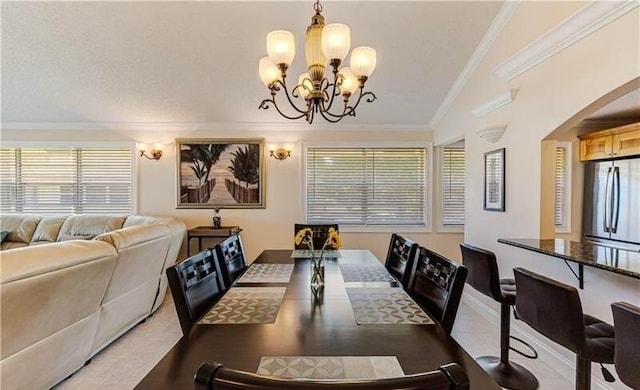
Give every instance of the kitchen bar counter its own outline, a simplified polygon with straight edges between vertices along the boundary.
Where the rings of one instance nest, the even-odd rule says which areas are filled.
[[[581,289],[583,286],[583,265],[596,268],[638,279],[640,279],[640,252],[636,252],[599,245],[593,243],[572,241],[561,239],[498,239],[498,242],[528,250],[533,251],[576,263],[579,265],[579,274],[576,275],[580,281]]]

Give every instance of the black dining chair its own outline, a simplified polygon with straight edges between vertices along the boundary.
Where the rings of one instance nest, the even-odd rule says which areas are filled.
[[[193,325],[222,294],[225,288],[221,275],[220,266],[210,250],[205,250],[171,267],[166,270],[168,282],[184,336],[188,334]]]
[[[397,279],[402,285],[406,289],[408,286],[410,275],[418,246],[419,245],[411,240],[406,238],[399,234],[393,233],[391,237],[390,243],[385,262],[385,266],[389,273]]]
[[[298,232],[306,228],[310,228],[313,232],[312,239],[315,250],[320,250],[324,244],[328,236],[329,229],[332,228],[337,232],[339,232],[339,224],[294,224],[294,238],[298,233]],[[309,249],[306,245],[294,243],[294,249]]]
[[[501,387],[516,390],[533,390],[538,388],[539,384],[535,376],[527,369],[509,359],[509,351],[513,350],[527,357],[536,358],[537,354],[531,346],[518,338],[510,335],[511,309],[516,303],[516,288],[514,279],[500,279],[496,257],[493,252],[464,243],[460,245],[463,263],[468,269],[467,283],[481,293],[501,304],[500,321],[500,357],[494,356],[482,356],[475,359],[480,365]],[[510,346],[510,339],[515,339],[527,346],[533,351],[533,355],[526,355]]]
[[[591,383],[591,362],[604,363],[614,363],[614,351],[615,343],[613,326],[589,315],[583,314],[580,298],[577,290],[573,287],[522,268],[514,268],[517,289],[516,310],[521,320],[546,337],[576,353],[576,390],[589,390]],[[615,379],[603,368],[603,374],[606,380],[611,381]]]
[[[248,389],[275,390],[285,389],[300,390],[330,389],[351,390],[397,390],[404,389],[443,390],[465,390],[469,389],[468,377],[461,367],[454,363],[445,365],[434,371],[394,378],[347,380],[328,380],[290,379],[266,376],[225,368],[222,364],[214,362],[206,362],[201,365],[195,375],[195,390],[239,390]]]
[[[423,247],[418,247],[410,274],[410,280],[408,284],[408,290],[411,296],[435,319],[441,324],[448,334],[450,334],[456,317],[467,275],[467,268]]]
[[[245,272],[247,268],[247,262],[243,244],[240,235],[236,234],[229,237],[212,248],[213,254],[221,268],[222,278],[225,286],[231,286],[235,280]]]
[[[613,313],[614,326],[615,330],[615,351],[614,356],[615,368],[618,374],[620,381],[633,389],[640,389],[640,308],[629,303],[623,302],[616,302],[611,305]]]

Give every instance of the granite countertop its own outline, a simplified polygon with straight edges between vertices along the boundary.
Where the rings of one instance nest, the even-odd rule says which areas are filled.
[[[533,251],[581,264],[640,279],[640,252],[636,252],[628,250],[618,249],[587,242],[579,242],[560,239],[498,239],[498,242]]]

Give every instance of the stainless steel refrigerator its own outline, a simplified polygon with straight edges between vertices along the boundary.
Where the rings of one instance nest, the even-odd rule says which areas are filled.
[[[585,165],[585,174],[583,208],[583,236],[588,240],[611,246],[640,251],[640,157],[628,159],[590,162]]]

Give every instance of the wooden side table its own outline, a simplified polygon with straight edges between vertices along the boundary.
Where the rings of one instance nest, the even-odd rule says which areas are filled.
[[[190,257],[190,243],[192,238],[198,238],[198,252],[202,251],[202,239],[205,238],[218,239],[218,242],[222,241],[226,238],[239,233],[243,230],[238,226],[223,226],[219,228],[214,228],[210,226],[198,226],[187,231],[187,257]]]

